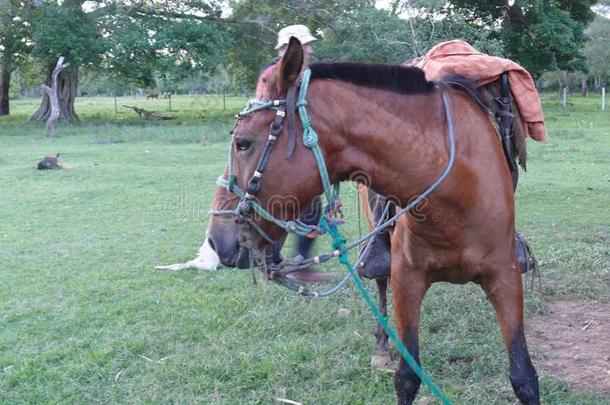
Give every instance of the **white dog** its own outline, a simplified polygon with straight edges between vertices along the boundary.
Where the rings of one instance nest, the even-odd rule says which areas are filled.
[[[183,263],[179,263],[165,266],[155,266],[155,269],[175,271],[180,271],[189,269],[208,270],[216,270],[220,264],[220,260],[217,254],[210,245],[206,235],[206,238],[203,243],[198,252],[198,256],[192,260]]]

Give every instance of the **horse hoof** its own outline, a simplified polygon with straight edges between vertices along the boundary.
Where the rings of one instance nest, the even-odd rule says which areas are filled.
[[[376,353],[372,356],[371,361],[371,366],[375,368],[378,368],[387,366],[393,363],[389,353],[387,352],[379,352],[381,353]]]

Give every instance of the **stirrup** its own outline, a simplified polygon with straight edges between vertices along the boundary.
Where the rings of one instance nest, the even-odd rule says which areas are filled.
[[[517,256],[522,274],[527,272],[531,270],[537,272],[538,268],[538,263],[529,244],[523,235],[519,233],[515,233],[515,240],[516,244],[515,247]]]

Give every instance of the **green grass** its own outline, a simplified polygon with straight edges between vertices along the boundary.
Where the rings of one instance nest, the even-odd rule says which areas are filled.
[[[176,122],[145,124],[125,113],[114,123],[112,98],[81,99],[78,108],[83,124],[60,127],[58,139],[46,140],[43,128],[21,123],[36,106],[32,99],[14,102],[14,116],[0,119],[0,403],[269,403],[279,396],[310,404],[382,404],[394,402],[393,374],[370,369],[369,362],[374,342],[372,317],[352,286],[331,299],[308,300],[264,282],[252,287],[248,271],[222,269],[216,272],[163,273],[153,270],[153,265],[191,258],[201,243],[215,180],[224,168],[230,116],[243,105],[245,98],[233,99],[225,112],[218,100],[200,108],[188,97],[175,97]],[[544,299],[610,299],[610,212],[610,111],[600,112],[595,99],[577,99],[564,111],[553,96],[544,96],[551,137],[546,144],[530,142],[529,170],[522,178],[517,198],[519,228],[533,244],[542,266]],[[478,287],[437,284],[430,291],[423,306],[421,335],[423,367],[457,404],[510,404],[515,402],[507,376],[507,362],[493,310]],[[571,391],[566,384],[540,372],[543,401],[549,404],[598,404],[610,402],[599,394]],[[46,172],[33,170],[37,157],[60,151],[69,170]],[[160,110],[165,101],[120,100],[119,104],[136,104]],[[545,307],[540,298],[528,296],[528,316]],[[344,203],[353,214],[354,187],[345,187]],[[347,230],[353,237],[358,231],[353,215]],[[339,308],[351,308],[351,316],[337,316]],[[533,347],[534,358],[541,356],[540,348]],[[422,387],[420,398],[431,394]]]

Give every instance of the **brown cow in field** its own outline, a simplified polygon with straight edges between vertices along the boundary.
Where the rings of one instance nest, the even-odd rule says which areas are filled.
[[[147,99],[158,99],[159,97],[159,93],[153,92],[152,92],[148,94]]]

